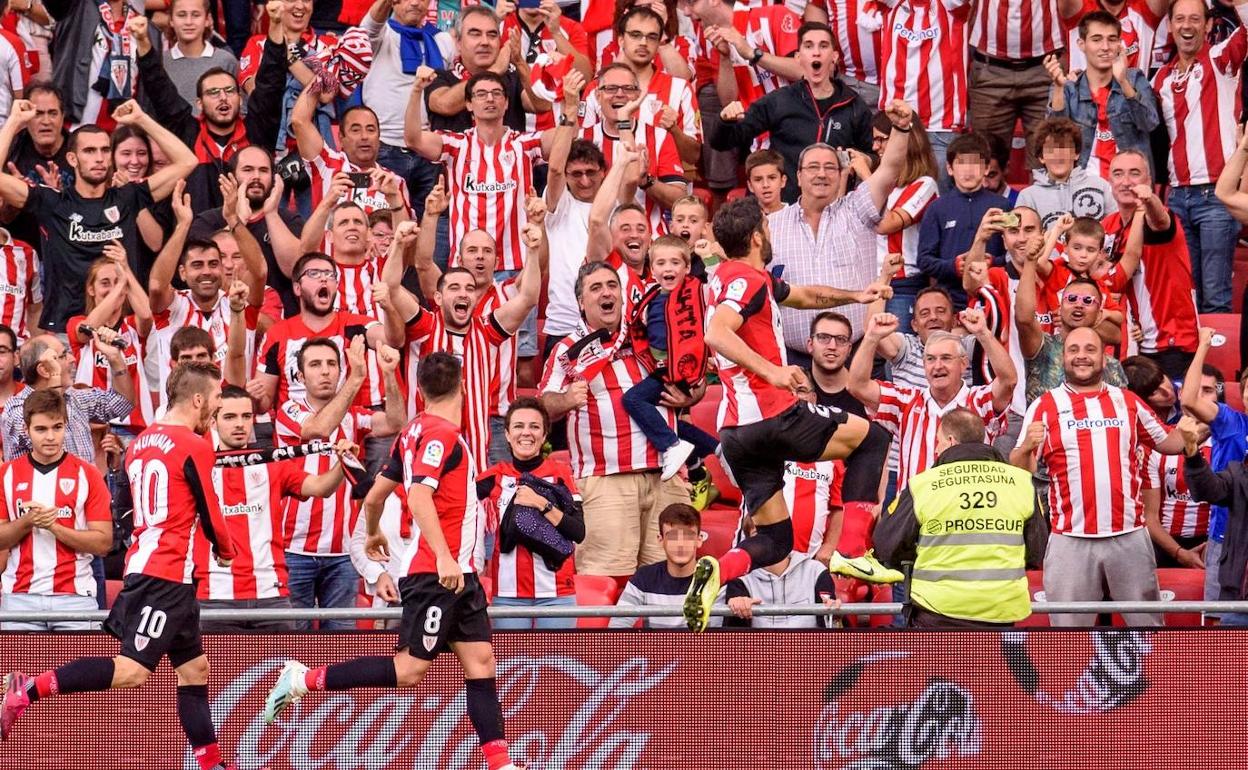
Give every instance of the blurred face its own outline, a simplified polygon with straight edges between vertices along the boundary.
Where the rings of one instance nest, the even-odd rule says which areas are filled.
[[[248,147],[238,151],[235,175],[239,184],[246,192],[247,198],[253,210],[259,210],[272,189],[273,181],[273,168],[267,154],[258,148]]]
[[[190,248],[179,268],[179,275],[186,284],[197,301],[206,302],[215,301],[220,293],[223,277],[222,261],[219,253],[214,249]]]
[[[924,370],[931,389],[938,392],[952,392],[961,388],[967,361],[964,351],[956,340],[946,339],[926,346],[924,352]]]
[[[151,159],[149,149],[146,142],[136,137],[130,137],[119,143],[113,153],[113,159],[115,168],[126,173],[131,180],[140,180],[147,177]]]
[[[235,279],[242,279],[246,272],[236,240],[230,232],[223,231],[214,234],[212,240],[217,245],[221,260],[223,286],[231,284]]]
[[[220,410],[217,414],[215,423],[217,432],[224,447],[231,449],[242,449],[248,445],[254,421],[254,408],[250,398],[235,398],[222,398]]]
[[[1168,377],[1163,377],[1162,381],[1156,390],[1151,394],[1147,400],[1149,404],[1158,415],[1167,415],[1174,409],[1177,399],[1175,388],[1172,380]]]
[[[1084,328],[1090,328],[1099,322],[1102,305],[1102,298],[1087,284],[1074,284],[1069,286],[1062,292],[1060,310],[1060,317],[1063,324],[1067,329]]]
[[[106,183],[111,175],[111,152],[108,135],[100,133],[84,133],[77,137],[75,150],[66,154],[67,161],[85,183],[92,185],[100,185]]]
[[[185,0],[174,4],[171,13],[170,24],[179,42],[185,44],[196,43],[203,40],[210,23],[209,17],[201,0]]]
[[[820,30],[807,33],[800,42],[796,57],[799,65],[802,69],[806,80],[813,86],[821,85],[832,77],[838,61],[831,35]]]
[[[360,256],[366,253],[370,245],[370,232],[366,216],[363,210],[355,206],[344,206],[334,211],[331,229],[331,241],[336,255],[340,253],[344,256]]]
[[[478,72],[487,69],[495,62],[500,48],[500,34],[498,28],[489,17],[483,14],[474,14],[464,19],[459,43],[461,59],[470,71]],[[491,87],[497,87],[496,83]]]
[[[219,73],[203,80],[198,99],[200,109],[210,127],[219,129],[223,132],[232,129],[239,115],[241,104],[241,97],[238,85],[233,77],[225,73]]]
[[[807,343],[807,350],[811,356],[814,369],[826,375],[836,374],[843,370],[848,361],[852,346],[851,328],[840,322],[832,319],[824,319],[816,325],[814,333]]]
[[[65,418],[60,415],[44,414],[33,414],[27,428],[31,443],[31,454],[35,460],[46,464],[58,459],[64,452]]]
[[[471,94],[468,94],[467,107],[476,121],[495,122],[501,121],[508,107],[508,100],[503,86],[496,82],[490,81],[483,81],[475,85]]]
[[[664,527],[659,537],[667,560],[670,565],[677,568],[683,568],[689,565],[696,557],[698,549],[701,544],[701,533],[697,528],[690,526],[678,525]]]
[[[398,0],[393,4],[392,15],[399,23],[409,26],[421,26],[426,18],[428,12],[429,0]]]
[[[17,352],[15,341],[6,335],[0,334],[0,385],[7,385],[12,383],[14,371],[18,363]]]
[[[338,280],[336,268],[333,263],[320,259],[309,261],[295,283],[295,292],[299,298],[302,312],[323,317],[333,311],[338,287]]]
[[[958,190],[965,192],[973,192],[983,186],[987,168],[983,158],[978,155],[968,155],[964,154],[956,156],[952,164],[947,164],[947,170],[950,177],[954,182]]]
[[[1203,1],[1198,0],[1179,0],[1172,5],[1169,19],[1172,36],[1178,53],[1183,57],[1190,58],[1200,51],[1206,40],[1211,26]]]
[[[992,191],[997,192],[1005,189],[1006,183],[1003,170],[999,162],[994,158],[988,164],[984,180],[984,187]]]
[[[1069,332],[1063,343],[1063,365],[1067,382],[1077,386],[1091,386],[1100,382],[1104,364],[1104,347],[1099,336],[1092,329],[1082,328]]]
[[[443,287],[435,293],[435,300],[442,309],[443,317],[448,327],[457,330],[466,328],[470,324],[472,311],[476,301],[477,294],[475,280],[471,275],[456,272],[445,276],[443,280]]]
[[[282,17],[283,28],[288,32],[302,33],[308,28],[312,6],[311,0],[286,0]]]
[[[662,247],[651,252],[650,257],[652,275],[664,292],[670,292],[682,281],[689,271],[689,261],[679,250],[669,247]]]
[[[662,29],[657,20],[634,17],[628,21],[623,34],[617,38],[622,57],[635,68],[647,67],[652,63],[662,42]]]
[[[757,167],[750,171],[747,183],[749,191],[758,199],[764,210],[774,209],[782,203],[780,197],[787,180],[782,170],[774,165],[766,164]]]
[[[1109,178],[1113,195],[1120,208],[1134,208],[1138,203],[1138,198],[1132,189],[1136,185],[1144,184],[1152,185],[1151,173],[1144,158],[1134,153],[1122,153],[1113,158],[1110,165]]]
[[[592,202],[605,177],[605,172],[603,168],[594,164],[580,161],[567,164],[565,172],[568,189],[577,200],[584,202]]]
[[[97,304],[110,294],[112,290],[122,284],[122,278],[119,268],[113,265],[106,265],[95,271],[95,275],[92,281],[88,284],[86,289],[88,296],[92,297]],[[4,340],[4,336],[0,336],[0,340]]]
[[[615,216],[611,226],[612,244],[614,248],[628,265],[641,272],[651,241],[649,223],[643,213],[631,209],[620,212]]]
[[[1017,208],[1013,211],[1019,216],[1019,223],[1017,227],[1008,228],[1003,231],[1003,240],[1005,248],[1016,264],[1021,264],[1025,261],[1027,250],[1033,246],[1037,240],[1043,238],[1043,233],[1038,215],[1032,210],[1025,208]]]
[[[636,77],[632,72],[621,68],[612,68],[605,73],[601,79],[596,91],[599,106],[605,121],[612,126],[618,119],[618,110],[626,104],[636,98],[640,91]]]
[[[28,124],[27,129],[37,147],[45,148],[55,147],[61,140],[64,120],[64,116],[60,102],[54,95],[46,92],[38,92],[29,98],[35,107],[36,113],[34,119]]]
[[[505,436],[514,458],[518,460],[529,460],[538,456],[545,441],[546,431],[541,413],[533,409],[516,409],[508,420]]]
[[[380,144],[379,133],[379,125],[376,117],[370,110],[358,109],[351,111],[343,122],[340,131],[340,137],[343,151],[351,162],[362,167],[369,167],[375,162]]]
[[[304,353],[301,374],[309,395],[317,400],[327,400],[333,397],[339,388],[341,365],[337,351],[321,344],[308,348]]]
[[[840,175],[842,171],[837,154],[829,149],[819,148],[805,153],[800,162],[798,173],[799,188],[804,199],[814,201],[824,202],[831,201],[837,194]]]
[[[613,270],[602,268],[585,277],[578,301],[583,315],[590,329],[616,329],[620,323],[623,303],[619,275]]]
[[[173,362],[173,366],[191,363],[212,363],[213,354],[208,348],[201,345],[187,348],[179,350],[178,354]]]
[[[1102,258],[1101,244],[1094,238],[1086,236],[1068,237],[1065,253],[1069,265],[1072,271],[1082,274],[1086,274],[1094,269]]]
[[[379,220],[370,227],[373,253],[377,255],[384,255],[388,253],[393,239],[393,227],[391,223],[384,220]]]
[[[497,263],[497,253],[494,239],[487,233],[481,230],[473,230],[466,234],[461,241],[460,252],[460,265],[472,273],[475,284],[480,291],[484,291],[493,280],[494,270]]]
[[[945,296],[937,292],[930,292],[918,298],[915,303],[911,323],[916,334],[924,341],[935,331],[950,331],[953,326],[954,315],[951,303]]]
[[[699,204],[685,203],[672,208],[672,213],[670,231],[690,244],[703,237],[706,221],[705,209]]]
[[[1086,38],[1077,41],[1078,46],[1084,51],[1088,62],[1088,68],[1093,70],[1106,71],[1112,68],[1113,62],[1121,49],[1121,40],[1120,33],[1111,26],[1105,24],[1093,23],[1088,25]]]
[[[1048,138],[1044,143],[1041,149],[1041,161],[1051,180],[1062,181],[1069,177],[1073,170],[1078,157],[1073,145],[1069,143],[1060,143],[1058,139]]]

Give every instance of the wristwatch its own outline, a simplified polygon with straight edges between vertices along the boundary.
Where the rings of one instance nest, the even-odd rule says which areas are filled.
[[[647,171],[641,178],[638,185],[639,189],[646,190],[653,186],[656,181],[655,177]]]
[[[575,120],[568,117],[566,113],[561,112],[559,116],[558,125],[559,127],[568,126],[575,126]]]
[[[634,121],[630,120],[621,120],[616,122],[616,129],[619,131],[632,131],[635,126]]]
[[[749,64],[752,66],[757,66],[765,54],[764,50],[760,48],[755,48],[752,55],[749,60]]]
[[[548,502],[540,511],[541,514],[544,515],[552,511],[554,507],[553,502]]]

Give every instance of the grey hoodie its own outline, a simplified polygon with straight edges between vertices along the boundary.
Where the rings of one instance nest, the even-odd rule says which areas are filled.
[[[1043,168],[1033,171],[1034,183],[1021,191],[1016,202],[1016,206],[1026,206],[1038,211],[1044,230],[1048,229],[1061,215],[1068,212],[1077,217],[1089,217],[1100,220],[1117,210],[1117,205],[1111,193],[1111,187],[1107,181],[1081,167],[1076,167],[1064,183],[1053,183]]]

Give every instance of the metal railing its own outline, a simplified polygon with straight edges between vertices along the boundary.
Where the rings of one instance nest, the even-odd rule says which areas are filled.
[[[1165,614],[1220,613],[1248,613],[1248,601],[1222,602],[1197,601],[1109,601],[1105,602],[1032,602],[1032,612],[1039,614],[1159,613]],[[401,616],[401,608],[353,608],[330,609],[203,609],[200,614],[203,620],[232,621],[265,620],[398,620]],[[551,607],[490,607],[488,611],[491,618],[678,617],[683,614],[680,606],[571,605]],[[904,609],[901,603],[860,603],[829,607],[818,605],[759,605],[752,608],[753,616],[861,615],[897,615]],[[88,611],[0,611],[0,622],[45,622],[102,621],[109,615],[106,610]],[[717,605],[710,612],[716,616],[732,616],[732,611],[727,606]]]

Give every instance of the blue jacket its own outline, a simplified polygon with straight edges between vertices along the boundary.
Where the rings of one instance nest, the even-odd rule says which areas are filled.
[[[1127,75],[1138,96],[1132,99],[1127,98],[1116,80],[1111,80],[1107,112],[1109,126],[1119,150],[1133,149],[1141,151],[1151,158],[1149,133],[1161,123],[1155,94],[1146,77],[1139,69],[1130,68]],[[1086,72],[1073,83],[1067,83],[1063,88],[1065,105],[1063,110],[1048,109],[1049,116],[1061,116],[1070,118],[1082,128],[1082,150],[1078,163],[1081,167],[1087,165],[1094,141],[1097,124],[1097,106],[1093,100]]]
[[[955,309],[960,309],[966,305],[966,297],[962,285],[962,278],[955,266],[956,258],[969,251],[984,214],[991,208],[1010,209],[1008,200],[982,187],[977,191],[967,194],[954,189],[941,195],[933,202],[921,220],[917,258],[917,265],[923,275],[935,279],[936,283],[949,291],[954,301]],[[987,253],[995,258],[1004,255],[1003,239],[998,234],[987,243]]]

